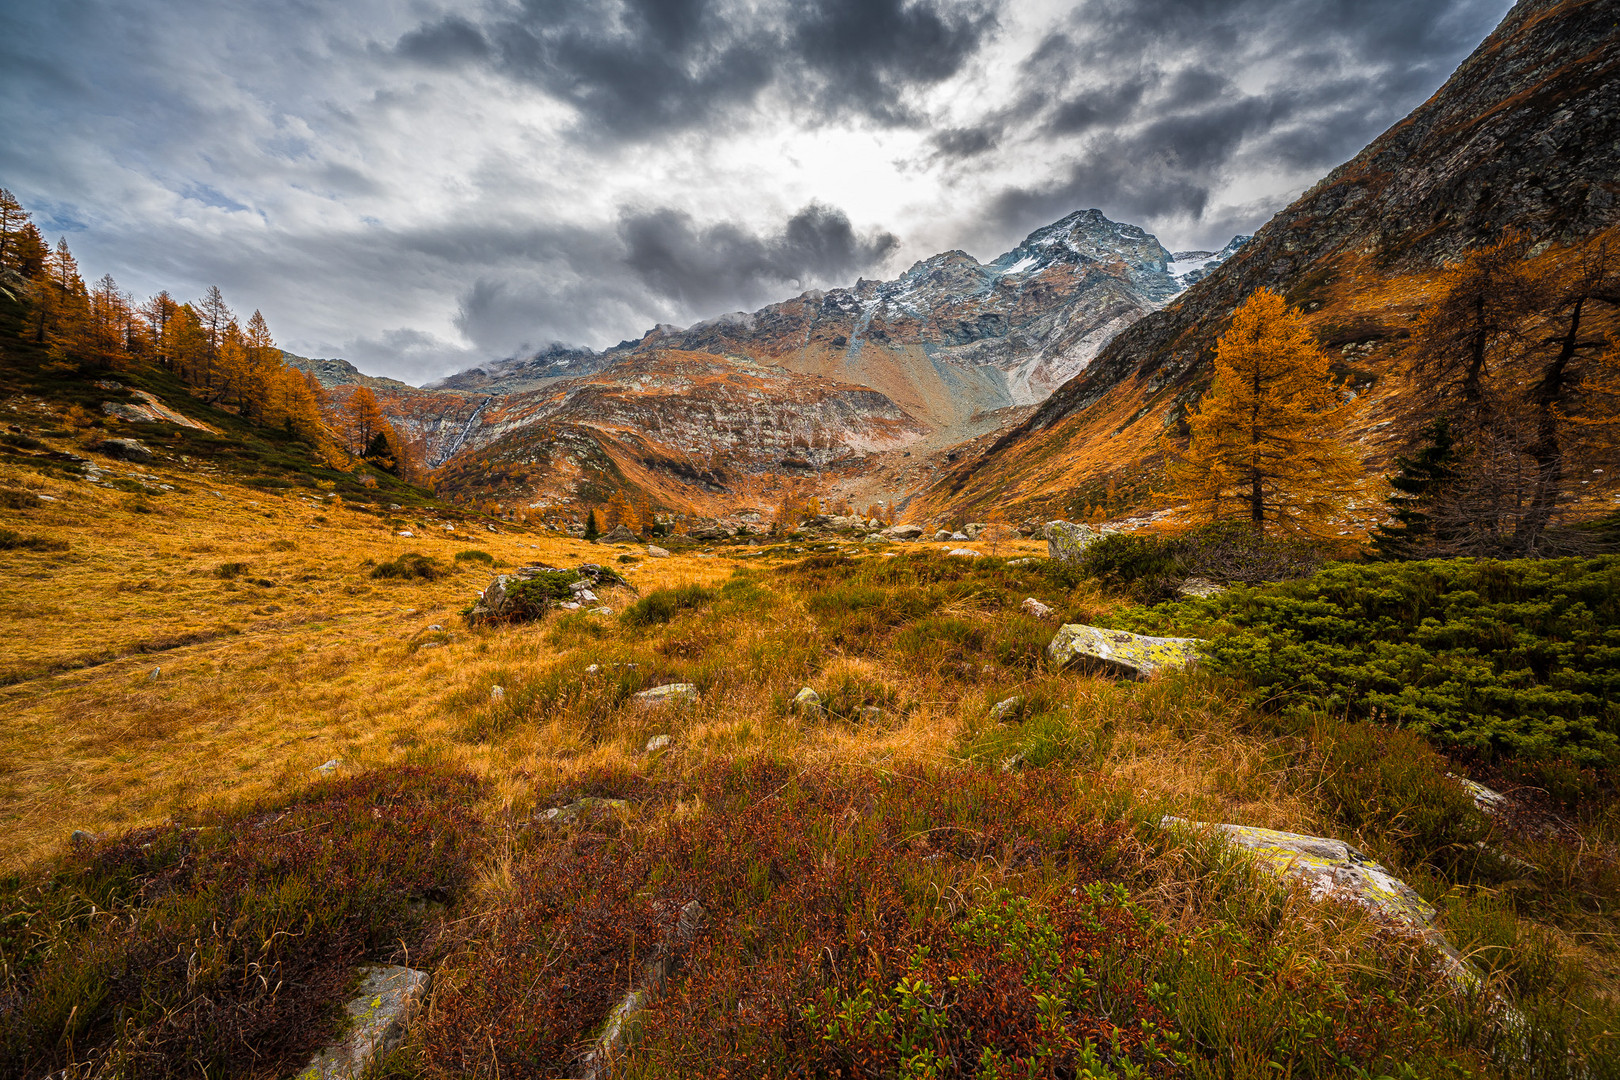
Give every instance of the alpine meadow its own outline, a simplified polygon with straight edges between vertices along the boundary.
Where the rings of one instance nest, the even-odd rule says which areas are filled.
[[[811,0],[307,5],[93,0],[0,10],[0,1076],[31,1080],[737,1080],[1620,1079],[1620,0],[1060,0]]]

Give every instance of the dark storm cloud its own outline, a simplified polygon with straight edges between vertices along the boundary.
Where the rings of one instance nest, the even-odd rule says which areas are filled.
[[[520,4],[498,8],[479,25],[455,15],[429,21],[401,36],[393,50],[397,57],[434,66],[477,63],[540,88],[578,109],[585,135],[646,139],[713,120],[730,108],[750,104],[769,86],[779,83],[829,117],[852,112],[886,124],[922,122],[904,100],[909,88],[931,85],[955,75],[997,25],[989,4],[942,0],[795,0],[775,6],[734,8],[707,0],[626,0],[622,5],[582,4],[553,0],[524,0]]]
[[[625,264],[653,292],[697,311],[740,299],[746,304],[777,298],[781,288],[804,288],[811,282],[843,281],[879,262],[898,246],[898,239],[887,231],[859,237],[842,211],[813,204],[794,215],[777,235],[761,236],[725,223],[699,228],[686,213],[668,208],[624,215],[617,231],[626,248]]]
[[[1180,219],[1200,229],[1213,193],[1243,171],[1269,168],[1324,173],[1355,153],[1439,85],[1491,24],[1481,15],[1500,15],[1508,4],[1445,0],[1085,0],[1022,61],[1014,103],[979,121],[999,141],[1045,139],[1062,168],[1044,182],[1009,184],[990,199],[989,216],[1009,238],[1076,207],[1097,206],[1125,221]]]
[[[412,238],[412,247],[469,267],[501,267],[500,273],[483,273],[460,295],[457,328],[486,352],[504,356],[533,351],[555,341],[576,342],[598,339],[602,325],[634,326],[636,334],[658,322],[688,323],[723,311],[756,307],[810,287],[840,284],[879,264],[899,243],[889,232],[859,233],[840,209],[813,204],[790,216],[779,228],[761,233],[730,223],[698,224],[689,214],[672,208],[623,209],[611,235],[573,228],[485,229],[472,233],[435,233]]]
[[[999,140],[999,133],[992,124],[974,127],[945,129],[930,136],[930,142],[936,149],[936,156],[954,158],[968,158],[977,156],[995,148]]]

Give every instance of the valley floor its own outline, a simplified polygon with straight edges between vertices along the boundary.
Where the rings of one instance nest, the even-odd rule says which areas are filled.
[[[1417,735],[1322,717],[1285,719],[1250,704],[1244,688],[1196,671],[1135,683],[1050,668],[1044,650],[1057,626],[1018,609],[1032,595],[1070,622],[1101,622],[1124,602],[1044,559],[1044,543],[1007,541],[981,561],[945,556],[936,544],[779,543],[648,558],[643,547],[594,545],[430,509],[378,513],[311,488],[257,489],[186,463],[104,464],[101,485],[0,466],[0,486],[41,500],[0,517],[35,545],[0,552],[5,579],[0,857],[16,872],[0,897],[8,994],[2,1060],[28,1076],[82,1062],[82,1075],[288,1075],[330,1034],[354,964],[371,958],[435,970],[433,1004],[383,1071],[397,1077],[582,1075],[579,1055],[651,956],[669,956],[672,972],[614,1076],[1611,1076],[1619,1070],[1616,815],[1601,799],[1534,835],[1490,834],[1542,866],[1533,882],[1481,878],[1445,849],[1478,815],[1445,772],[1455,766]],[[1487,993],[1458,993],[1419,950],[1353,905],[1313,902],[1214,840],[1160,833],[1161,814],[1340,838],[1367,850],[1440,908],[1443,929],[1486,975]],[[470,627],[461,614],[501,568],[607,564],[635,587],[602,593],[613,614],[555,613],[535,624]],[[375,578],[373,569],[415,550],[448,570],[434,581]],[[644,707],[634,693],[678,681],[698,690],[690,708]],[[696,898],[707,912],[705,930],[683,946],[669,935],[680,906]],[[821,697],[819,713],[792,705],[805,685]],[[272,967],[288,989],[256,988]],[[71,849],[75,828],[101,838]]]

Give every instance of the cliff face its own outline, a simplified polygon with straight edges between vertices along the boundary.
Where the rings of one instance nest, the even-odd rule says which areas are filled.
[[[981,506],[1010,492],[1012,502],[1061,508],[1072,492],[1110,473],[1147,473],[1160,436],[1201,392],[1217,340],[1236,306],[1255,289],[1270,286],[1309,314],[1320,339],[1342,356],[1345,370],[1379,399],[1363,429],[1342,434],[1376,460],[1408,419],[1397,387],[1380,385],[1413,313],[1424,305],[1434,272],[1472,246],[1511,230],[1556,243],[1593,236],[1620,223],[1620,37],[1614,0],[1522,0],[1432,98],[1266,224],[1248,243],[1173,302],[1113,338],[1092,363],[980,456],[947,473],[921,499],[927,509]]]

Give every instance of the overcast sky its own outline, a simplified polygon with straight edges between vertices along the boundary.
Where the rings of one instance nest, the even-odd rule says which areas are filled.
[[[164,287],[186,300],[215,282],[244,314],[261,307],[283,347],[416,382],[558,341],[602,348],[663,322],[681,324],[865,277],[891,276],[918,259],[956,247],[986,261],[1067,212],[1091,207],[1153,231],[1169,248],[1218,247],[1236,232],[1248,232],[1430,95],[1508,10],[1507,0],[603,0],[343,0],[0,0],[0,176],[51,238],[65,234],[89,277],[109,272],[140,297]]]

